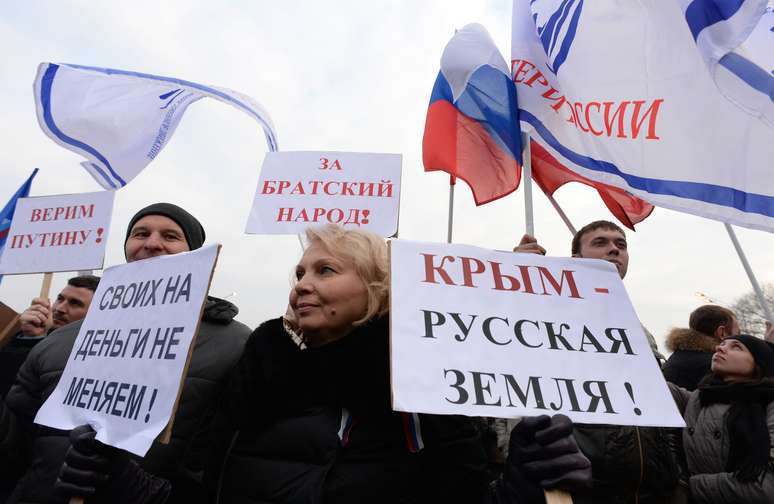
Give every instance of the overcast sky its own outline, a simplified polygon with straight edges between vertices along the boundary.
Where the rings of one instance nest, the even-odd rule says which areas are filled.
[[[281,150],[328,150],[399,153],[404,156],[400,237],[408,239],[445,241],[449,177],[440,172],[422,173],[421,142],[427,105],[443,49],[456,28],[475,21],[484,25],[509,60],[511,1],[392,0],[312,2],[299,0],[226,2],[180,2],[6,1],[0,21],[0,78],[3,183],[0,187],[2,205],[36,166],[41,168],[31,195],[42,195],[100,190],[96,182],[77,164],[83,159],[55,144],[42,133],[36,120],[31,88],[37,65],[43,61],[82,64],[152,73],[230,88],[248,94],[263,104],[273,119]],[[292,269],[301,252],[296,236],[248,236],[243,233],[266,147],[262,130],[248,115],[207,98],[191,105],[167,148],[136,179],[117,193],[105,265],[122,264],[125,226],[134,211],[155,201],[169,201],[187,208],[202,221],[210,241],[224,244],[210,293],[230,297],[240,308],[239,318],[252,327],[285,311]],[[658,208],[629,237],[631,261],[625,284],[640,319],[661,341],[671,326],[686,325],[689,312],[703,302],[694,294],[699,291],[721,302],[730,302],[752,288],[721,223]],[[523,191],[477,209],[467,186],[458,185],[453,241],[498,249],[511,249],[524,231]],[[598,218],[613,219],[594,190],[571,184],[555,194],[576,227]],[[536,233],[551,255],[569,255],[570,234],[542,194],[535,193]],[[765,232],[737,229],[738,236],[761,283],[774,280],[773,235]],[[2,300],[21,312],[39,291],[42,275],[4,277],[0,290]],[[61,288],[68,274],[55,274],[54,292]]]

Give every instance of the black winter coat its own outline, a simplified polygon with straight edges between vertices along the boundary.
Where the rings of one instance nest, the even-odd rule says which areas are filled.
[[[383,317],[355,330],[344,338],[319,348],[300,349],[283,328],[282,319],[267,321],[251,335],[229,390],[223,414],[233,429],[229,448],[213,472],[219,503],[427,503],[482,502],[486,492],[486,458],[480,438],[470,419],[464,417],[408,414],[392,411],[390,402],[388,320]]]
[[[171,502],[194,502],[202,499],[201,476],[205,463],[209,432],[214,412],[230,372],[238,361],[250,331],[248,327],[233,319],[239,310],[232,303],[214,298],[208,298],[181,396],[169,444],[154,443],[140,464],[147,471],[178,483],[175,487],[190,493],[177,495]],[[0,403],[0,477],[5,479],[21,477],[9,502],[39,503],[57,502],[53,495],[53,486],[69,445],[68,432],[32,424],[34,417],[40,407],[57,385],[82,322],[78,321],[54,331],[30,352],[4,402]]]
[[[14,381],[17,373],[31,349],[45,338],[45,335],[37,337],[25,337],[20,330],[8,344],[0,349],[0,398],[4,398]]]
[[[663,372],[666,380],[690,391],[695,390],[700,382],[711,370],[711,359],[716,347],[720,342],[717,338],[703,334],[688,328],[682,329],[673,329],[667,337],[666,344],[667,348],[673,352],[663,367]]]

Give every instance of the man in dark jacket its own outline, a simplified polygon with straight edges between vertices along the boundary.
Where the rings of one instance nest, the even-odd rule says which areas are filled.
[[[4,397],[10,388],[17,373],[30,350],[51,332],[70,323],[83,319],[89,307],[91,300],[99,282],[99,277],[92,275],[85,275],[74,277],[69,279],[64,289],[60,292],[52,305],[48,299],[34,298],[28,308],[21,314],[20,319],[21,324],[19,332],[0,351],[0,397]]]
[[[668,381],[688,390],[695,390],[702,378],[710,372],[711,359],[717,345],[726,337],[738,335],[740,331],[735,314],[729,309],[715,305],[703,305],[692,312],[689,318],[689,328],[674,328],[667,337],[666,344],[667,348],[673,352],[663,367],[664,376]]]
[[[573,501],[577,504],[668,504],[678,484],[674,434],[670,429],[646,427],[575,424],[573,434],[582,452],[591,460],[593,481],[591,489],[573,492]],[[571,251],[573,257],[592,258],[607,260],[615,265],[622,280],[628,271],[629,251],[624,231],[617,225],[608,221],[594,221],[581,228],[575,235],[572,241]],[[514,251],[546,254],[544,250],[532,236],[525,235]],[[657,362],[661,360],[655,341],[649,333],[645,331]]]
[[[195,502],[204,495],[198,490],[206,457],[205,448],[216,403],[223,390],[229,372],[238,360],[250,331],[248,327],[234,320],[238,308],[226,301],[209,297],[206,303],[179,403],[169,444],[154,443],[145,457],[137,462],[149,473],[156,474],[176,483],[175,488],[185,490],[187,494],[176,494],[173,502]],[[19,371],[16,382],[0,406],[0,478],[20,478],[8,502],[37,503],[67,501],[54,495],[54,485],[70,443],[68,432],[32,424],[39,408],[57,385],[82,322],[76,322],[57,330],[33,349]],[[199,221],[183,209],[169,203],[157,203],[140,210],[129,223],[125,243],[125,254],[128,262],[197,249],[203,245],[205,233]]]

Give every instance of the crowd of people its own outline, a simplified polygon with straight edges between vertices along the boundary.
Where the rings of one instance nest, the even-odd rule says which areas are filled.
[[[297,263],[286,315],[265,322],[253,331],[236,320],[237,307],[224,299],[207,298],[168,444],[155,442],[143,458],[95,441],[95,432],[87,424],[66,432],[34,424],[35,414],[58,383],[99,279],[95,277],[74,277],[52,303],[36,298],[22,316],[21,330],[0,352],[0,363],[4,385],[0,411],[0,501],[11,503],[67,502],[75,496],[96,503],[435,503],[528,504],[545,502],[544,489],[565,489],[578,504],[774,503],[774,346],[761,337],[741,334],[734,314],[721,306],[704,306],[691,313],[688,329],[676,329],[667,338],[672,354],[665,363],[651,334],[645,331],[687,425],[686,429],[574,424],[564,414],[508,420],[397,412],[392,409],[389,374],[389,273],[386,241],[369,232],[330,225],[306,230],[308,245]],[[207,234],[197,219],[185,210],[166,202],[142,208],[128,223],[124,246],[127,263],[201,248]],[[630,264],[625,232],[612,222],[596,221],[579,230],[571,245],[572,256],[610,260],[623,278]],[[515,252],[546,254],[535,238],[525,235]]]

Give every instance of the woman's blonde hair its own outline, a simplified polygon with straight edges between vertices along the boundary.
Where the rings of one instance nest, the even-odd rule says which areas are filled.
[[[358,229],[347,229],[334,224],[328,224],[323,226],[306,228],[305,235],[310,245],[316,242],[321,243],[333,256],[343,258],[352,262],[358,276],[363,282],[367,290],[367,310],[365,315],[353,324],[360,325],[377,316],[385,315],[389,308],[389,270],[387,246],[385,240],[372,232]],[[284,316],[293,327],[297,325],[291,310]]]

